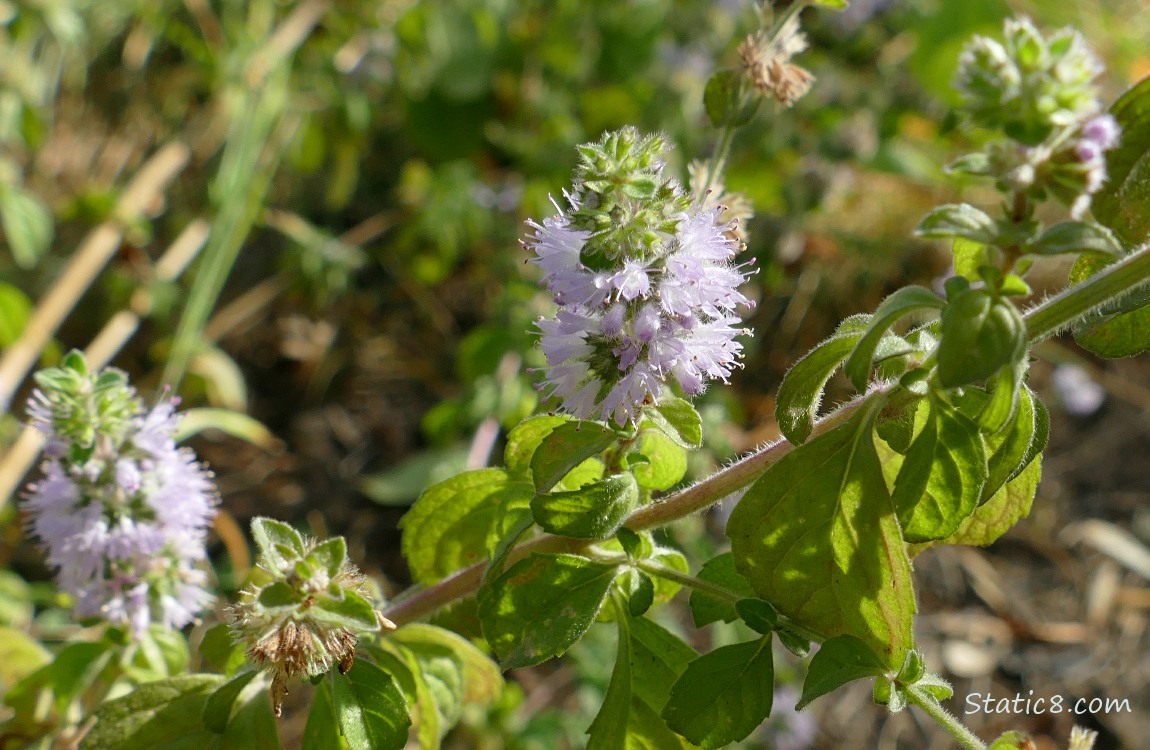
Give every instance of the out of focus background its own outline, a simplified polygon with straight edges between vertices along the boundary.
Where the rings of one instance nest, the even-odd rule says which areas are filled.
[[[212,541],[219,590],[234,593],[249,562],[241,530],[254,514],[277,517],[322,534],[346,534],[354,558],[392,594],[408,585],[396,523],[426,484],[497,457],[504,430],[540,409],[531,368],[542,362],[530,329],[550,305],[519,243],[527,217],[547,217],[569,183],[577,145],[625,124],[666,132],[677,147],[667,168],[687,179],[687,164],[715,148],[701,98],[710,73],[737,64],[736,46],[759,26],[758,8],[744,0],[375,0],[0,0],[0,363],[24,340],[37,343],[29,366],[53,365],[70,348],[90,347],[127,372],[149,400],[178,379],[191,443],[216,474],[225,510]],[[786,368],[850,314],[873,309],[888,292],[907,283],[937,284],[948,275],[946,247],[908,236],[920,217],[938,202],[994,202],[987,186],[946,176],[941,165],[977,145],[981,136],[953,118],[951,78],[961,45],[974,33],[997,34],[1008,15],[1028,14],[1047,30],[1069,24],[1080,29],[1109,68],[1101,85],[1107,102],[1150,72],[1150,12],[1143,1],[854,0],[847,11],[807,10],[802,17],[812,46],[798,61],[819,79],[792,110],[765,107],[736,137],[724,186],[754,203],[744,258],[757,262],[745,368],[701,399],[708,443],[688,472],[696,477],[777,434],[772,397]],[[955,712],[970,711],[966,695],[1127,699],[1126,709],[1083,714],[973,712],[961,717],[982,735],[1027,728],[1041,750],[1063,746],[1072,723],[1099,730],[1098,750],[1146,747],[1150,718],[1150,366],[1145,357],[1105,363],[1058,339],[1040,347],[1031,382],[1052,411],[1053,436],[1031,516],[990,549],[932,549],[915,560],[920,589],[919,639],[931,666],[956,682]],[[606,689],[614,644],[595,629],[564,661],[516,672],[495,710],[467,715],[445,744],[455,748],[578,748]],[[860,684],[793,713],[802,672],[780,652],[775,716],[742,745],[747,748],[947,748],[951,740],[907,711],[889,718]],[[30,380],[0,365],[0,625],[30,623],[49,641],[63,619],[40,554],[24,536],[15,494],[29,465],[17,447]],[[698,562],[724,547],[722,508],[676,526],[664,537]],[[698,632],[678,602],[660,616],[702,649],[739,639],[735,624]],[[1054,261],[1035,269],[1036,291],[1064,285],[1068,269]],[[37,305],[54,309],[62,325],[30,334],[25,326]],[[466,604],[440,616],[465,634],[478,631]],[[281,728],[287,747],[303,728],[289,705]],[[830,396],[847,396],[846,384],[833,381]]]

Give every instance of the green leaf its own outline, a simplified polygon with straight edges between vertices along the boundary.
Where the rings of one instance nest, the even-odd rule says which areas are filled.
[[[1025,252],[1038,255],[1077,254],[1088,252],[1102,253],[1118,259],[1125,253],[1119,241],[1109,229],[1095,223],[1074,221],[1065,221],[1046,229],[1038,238],[1024,247]]]
[[[444,644],[426,640],[413,643],[407,642],[402,643],[408,653],[411,673],[416,674],[426,693],[427,699],[420,701],[420,723],[434,719],[435,723],[434,737],[436,742],[459,721],[465,706],[465,681],[463,664],[451,647]],[[435,717],[427,716],[428,711],[435,712]],[[394,633],[388,640],[394,639]]]
[[[17,265],[25,269],[34,267],[50,246],[54,230],[54,224],[51,211],[38,196],[31,192],[18,187],[9,185],[0,187],[0,220],[7,244]]]
[[[917,286],[908,286],[897,291],[886,298],[875,311],[866,332],[857,342],[844,366],[847,377],[859,392],[865,390],[875,352],[887,331],[897,320],[915,311],[923,309],[941,309],[945,306],[943,300],[931,290]]]
[[[943,387],[950,388],[984,381],[1008,365],[1012,365],[1024,359],[1026,347],[1026,327],[1016,307],[1006,298],[996,298],[986,289],[966,288],[952,295],[942,313],[938,354],[938,381]]]
[[[780,642],[786,649],[799,658],[804,658],[810,653],[811,642],[808,638],[798,634],[785,628],[781,628],[775,632]]]
[[[983,266],[990,265],[996,265],[989,256],[992,251],[988,245],[962,237],[956,237],[953,243],[952,250],[956,275],[973,283],[981,279],[978,269]]]
[[[340,740],[340,731],[331,696],[331,687],[325,679],[316,689],[305,727],[300,750],[328,750],[341,747]]]
[[[540,415],[524,420],[511,430],[507,436],[507,443],[504,454],[504,462],[508,472],[515,475],[522,475],[526,477],[530,475],[532,458],[541,443],[556,427],[570,421],[570,417],[559,415]]]
[[[549,533],[579,538],[602,539],[612,535],[636,506],[639,499],[639,490],[633,474],[623,473],[586,486],[578,490],[537,495],[531,500],[531,509],[537,523]]]
[[[621,527],[616,533],[616,539],[627,555],[633,559],[645,559],[654,553],[654,544],[650,532],[638,533],[626,527]]]
[[[973,206],[964,204],[949,204],[937,207],[925,216],[914,230],[914,235],[921,238],[940,239],[960,237],[981,243],[990,244],[995,242],[998,236],[997,226],[989,215]]]
[[[697,576],[701,580],[721,586],[742,597],[753,597],[755,592],[736,569],[733,555],[729,552],[715,557],[703,564]],[[733,603],[711,596],[696,589],[692,589],[689,601],[694,625],[699,628],[716,621],[732,622],[740,617]]]
[[[708,81],[704,91],[704,106],[712,125],[716,127],[738,127],[747,123],[752,119],[762,100],[761,96],[754,95],[750,90],[745,77],[734,70],[726,69],[715,72]]]
[[[72,642],[59,651],[49,667],[49,684],[55,696],[57,708],[62,712],[77,698],[91,686],[97,675],[104,667],[111,656],[113,645],[106,640],[94,642]]]
[[[721,647],[699,657],[690,663],[674,685],[662,715],[671,728],[692,742],[705,748],[718,748],[743,739],[756,729],[770,713],[773,696],[773,656],[770,635],[757,640]]]
[[[479,612],[484,634],[505,669],[511,669],[540,663],[563,653],[583,635],[595,619],[617,572],[617,566],[567,554],[534,554],[517,563],[492,582],[489,590],[479,603]]]
[[[367,647],[375,664],[392,676],[403,693],[413,719],[414,731],[409,737],[408,747],[414,742],[419,748],[437,748],[448,729],[443,718],[444,713],[437,704],[436,697],[426,680],[416,655],[408,648],[387,638],[379,641],[377,648]]]
[[[317,595],[309,613],[316,620],[359,632],[374,632],[380,630],[380,624],[374,607],[364,596],[354,591],[344,591],[341,599],[325,595]]]
[[[1009,481],[962,523],[954,534],[946,539],[911,546],[910,552],[915,555],[932,545],[941,543],[983,546],[990,545],[1030,512],[1041,473],[1041,459],[1037,455],[1019,475]]]
[[[4,691],[51,661],[51,654],[36,640],[21,630],[5,626],[0,628],[0,691]]]
[[[276,719],[264,690],[258,689],[254,685],[248,687],[237,700],[238,706],[233,712],[225,730],[219,738],[218,744],[210,747],[220,750],[281,750]]]
[[[614,750],[627,747],[629,717],[631,712],[632,688],[631,638],[629,630],[629,619],[624,606],[620,604],[616,595],[614,602],[618,632],[616,660],[607,689],[599,711],[587,731],[588,736],[587,750]]]
[[[654,561],[685,575],[689,572],[689,565],[685,556],[676,549],[660,547],[656,550],[652,557]],[[654,574],[654,602],[659,603],[664,603],[671,600],[682,588],[681,584],[677,581]]]
[[[892,668],[898,668],[912,642],[912,622],[915,606],[909,563],[873,441],[871,426],[878,402],[874,400],[862,406],[850,421],[792,451],[771,467],[750,488],[732,512],[727,528],[737,569],[759,595],[799,625],[831,637],[846,634],[855,636],[889,660]]]
[[[302,536],[288,524],[267,517],[257,517],[251,521],[252,536],[261,554],[266,557],[273,570],[286,569],[295,559],[289,560],[279,547],[286,548],[301,558],[305,553],[305,546]]]
[[[96,722],[83,741],[84,750],[153,750],[160,748],[175,750],[195,750],[213,745],[218,735],[203,726],[202,715],[208,697],[225,679],[219,675],[188,674],[143,684],[128,694],[100,705],[93,714]]]
[[[467,639],[445,629],[427,624],[414,623],[405,626],[388,636],[388,640],[394,640],[417,654],[424,648],[446,649],[451,651],[462,669],[464,685],[464,701],[468,704],[491,704],[499,698],[505,684],[499,668],[491,659]]]
[[[530,465],[536,493],[546,493],[562,480],[565,475],[585,460],[599,454],[615,442],[616,436],[612,431],[597,423],[586,421],[571,421],[555,427],[540,443],[531,457]]]
[[[214,429],[269,451],[281,451],[284,443],[278,438],[262,423],[247,414],[224,408],[199,407],[181,411],[180,420],[173,434],[175,441],[181,442],[208,429]]]
[[[628,576],[632,583],[630,587],[628,601],[628,611],[631,617],[640,617],[648,611],[654,602],[655,594],[655,584],[651,577],[642,571],[632,570]]]
[[[677,398],[666,398],[653,408],[645,411],[645,415],[669,437],[683,447],[689,449],[697,449],[702,446],[703,437],[701,416],[689,401]]]
[[[303,601],[303,596],[287,583],[282,581],[277,581],[265,587],[260,592],[258,598],[259,605],[263,608],[269,610],[287,610],[295,607]]]
[[[1050,432],[1050,424],[1049,413],[1043,402],[1032,392],[1026,390],[1034,411],[1034,433],[1025,455],[1008,478],[1008,482],[1021,475],[1024,471],[1034,460],[1038,458],[1045,449],[1048,443]]]
[[[259,673],[258,671],[248,671],[238,675],[215,690],[206,701],[202,715],[202,721],[207,728],[217,733],[224,733],[232,714],[232,709],[241,692]]]
[[[1034,394],[1024,386],[1019,392],[1019,404],[1007,427],[987,438],[987,446],[991,453],[988,463],[988,477],[983,489],[981,501],[989,500],[1007,481],[1021,471],[1032,458],[1031,447],[1035,440],[1038,425]]]
[[[662,432],[653,430],[643,430],[636,452],[646,458],[648,462],[634,464],[630,469],[641,488],[656,491],[668,490],[682,480],[687,468],[687,454],[686,450]]]
[[[18,288],[5,282],[0,281],[0,348],[6,348],[12,345],[21,335],[25,327],[32,308],[31,302],[27,295]]]
[[[231,636],[229,624],[221,623],[209,629],[200,644],[199,652],[209,666],[215,670],[229,676],[233,675],[247,660],[242,646],[235,643]]]
[[[936,399],[922,429],[909,448],[894,484],[892,499],[906,541],[917,542],[945,538],[955,532],[959,526],[978,506],[988,474],[986,448],[975,423]]]
[[[333,703],[341,733],[351,750],[401,750],[406,744],[411,721],[404,697],[392,677],[369,661],[361,660],[345,675],[333,671]]]
[[[812,0],[812,5],[830,8],[837,10],[841,10],[846,9],[849,5],[848,0]]]
[[[849,635],[840,635],[824,642],[810,662],[801,697],[796,709],[800,710],[816,699],[854,680],[883,675],[888,669],[889,662],[881,657],[864,642]]]
[[[338,574],[347,557],[347,547],[344,538],[338,536],[326,540],[315,546],[310,554],[309,559],[314,556],[318,565],[326,571],[329,577],[333,577]]]
[[[669,697],[672,687],[687,667],[698,655],[696,651],[677,636],[647,618],[635,618],[630,623],[632,663],[632,685],[635,698],[649,705],[656,713],[661,712]]]
[[[617,612],[612,619],[621,623],[618,656],[604,704],[589,732],[593,735],[587,747],[623,748],[627,750],[688,750],[695,747],[669,729],[659,714],[668,697],[671,686],[696,654],[689,646],[659,626],[644,618],[631,619],[623,612]],[[625,654],[629,654],[627,661],[622,661]],[[623,698],[628,695],[629,699],[625,704]]]
[[[923,690],[929,695],[939,701],[946,700],[954,695],[953,687],[949,682],[937,674],[929,672],[925,672],[919,679],[914,682],[914,686]]]
[[[826,383],[854,348],[861,336],[858,331],[844,334],[837,333],[820,343],[787,371],[779,388],[776,400],[775,416],[782,434],[793,444],[798,445],[806,441],[812,430],[822,398]]]
[[[1134,356],[1150,349],[1150,305],[1141,294],[1135,293],[1112,307],[1105,308],[1105,313],[1098,318],[1087,319],[1093,324],[1074,328],[1074,338],[1080,346],[1102,357],[1115,358]],[[1079,257],[1070,273],[1070,284],[1076,284],[1096,274],[1114,261],[1106,256],[1086,254]]]
[[[751,598],[747,598],[736,601],[735,608],[739,616],[748,627],[763,635],[768,635],[775,631],[779,624],[777,613],[773,606],[763,600]]]
[[[403,533],[401,548],[416,581],[431,584],[468,565],[487,559],[496,546],[499,537],[500,509],[516,502],[526,504],[533,493],[529,483],[511,478],[505,470],[489,468],[459,474],[427,489],[399,523]]]
[[[1122,95],[1112,106],[1110,111],[1122,129],[1121,139],[1117,147],[1107,153],[1107,179],[1092,201],[1092,209],[1094,216],[1130,246],[1140,245],[1150,238],[1150,213],[1145,210],[1150,201],[1150,79],[1143,79]]]

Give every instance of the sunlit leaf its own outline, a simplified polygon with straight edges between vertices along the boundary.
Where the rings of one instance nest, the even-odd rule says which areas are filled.
[[[915,606],[909,563],[872,438],[872,407],[862,407],[850,421],[793,450],[766,471],[737,504],[727,525],[736,568],[759,596],[797,624],[827,636],[852,635],[889,660],[893,669],[899,667],[912,641],[912,622]]]

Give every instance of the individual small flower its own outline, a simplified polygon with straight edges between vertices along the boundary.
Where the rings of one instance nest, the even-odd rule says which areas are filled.
[[[369,601],[366,579],[347,558],[346,543],[341,536],[322,541],[305,538],[285,523],[258,517],[251,525],[260,553],[251,582],[227,611],[232,640],[245,646],[248,658],[272,672],[271,697],[275,716],[280,716],[289,680],[304,676],[317,676],[336,666],[343,675],[352,668],[359,634],[396,626],[377,612]]]
[[[772,34],[762,30],[746,38],[738,50],[742,66],[755,88],[766,94],[774,97],[779,104],[789,107],[808,92],[816,77],[805,69],[791,62],[793,57],[808,48],[807,36],[799,29],[799,19],[797,14],[789,17],[778,31]]]
[[[732,262],[740,248],[731,223],[721,219],[722,207],[693,206],[678,183],[662,175],[662,144],[627,132],[607,136],[602,143],[582,147],[586,159],[595,162],[596,179],[587,180],[588,168],[577,174],[575,189],[567,195],[569,208],[541,223],[528,222],[535,231],[524,244],[536,254],[531,260],[543,270],[543,282],[560,308],[553,318],[539,320],[540,346],[549,364],[540,390],[560,402],[560,409],[577,417],[631,424],[644,406],[657,404],[673,381],[688,397],[701,393],[708,381],[728,379],[743,349],[736,337],[746,333],[736,312],[751,303],[739,289],[748,276],[747,265]],[[612,228],[613,243],[604,247],[604,234],[591,228],[601,223],[589,205],[604,207],[622,222]],[[612,179],[611,165],[613,158],[628,168],[627,179]],[[612,192],[614,185],[645,184],[644,193]],[[658,151],[637,157],[627,149]],[[678,210],[669,213],[666,202]]]
[[[1107,179],[1105,152],[1115,147],[1120,139],[1121,129],[1114,117],[1108,113],[1091,118],[1082,126],[1077,138],[1070,147],[1074,158],[1061,166],[1056,175],[1062,179],[1063,184],[1076,193],[1071,205],[1071,216],[1076,219],[1081,219],[1090,207],[1093,195],[1099,191]]]
[[[27,406],[31,423],[46,436],[48,448],[42,468],[45,478],[29,486],[24,503],[32,532],[46,548],[48,564],[56,568],[59,587],[74,598],[74,613],[80,617],[97,617],[140,633],[155,623],[171,628],[184,627],[212,601],[204,568],[207,530],[216,512],[217,496],[209,474],[190,450],[177,447],[172,436],[177,424],[174,398],[146,410],[122,373],[113,369],[90,375],[80,355],[72,353],[63,367],[38,373],[39,387]]]

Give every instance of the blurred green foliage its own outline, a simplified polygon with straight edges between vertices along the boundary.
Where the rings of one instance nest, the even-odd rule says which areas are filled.
[[[334,0],[0,0],[0,350],[9,346],[87,232],[111,215],[124,184],[160,145],[176,139],[191,146],[192,159],[160,201],[131,223],[121,250],[57,336],[50,352],[83,345],[142,288],[150,291],[147,323],[117,362],[142,383],[156,384],[193,287],[207,278],[208,255],[177,282],[156,281],[153,266],[191,219],[206,219],[215,238],[231,231],[236,257],[221,263],[226,285],[205,294],[205,321],[230,303],[248,301],[228,327],[193,326],[193,371],[183,395],[213,406],[243,405],[284,438],[301,411],[330,404],[346,406],[366,447],[355,460],[368,475],[348,482],[386,505],[405,505],[428,483],[464,467],[482,426],[506,429],[540,408],[529,369],[540,364],[531,326],[548,307],[519,243],[525,219],[547,217],[567,184],[578,144],[625,125],[666,133],[675,145],[670,168],[686,182],[688,161],[709,156],[717,135],[706,123],[702,91],[712,71],[737,64],[735,47],[760,24],[752,2],[651,0]],[[1115,92],[1150,69],[1144,42],[1150,26],[1140,2],[856,0],[846,12],[806,11],[812,47],[802,61],[819,80],[793,111],[764,107],[736,139],[725,177],[726,189],[746,193],[758,214],[746,227],[749,257],[757,260],[755,335],[733,391],[716,388],[700,405],[711,453],[691,456],[687,479],[734,452],[775,435],[771,396],[787,366],[851,313],[872,309],[895,287],[939,276],[946,262],[908,232],[929,208],[972,188],[941,173],[954,139],[978,141],[978,132],[953,132],[951,79],[960,45],[973,33],[995,31],[1010,12],[1028,12],[1043,26],[1073,23],[1102,46]],[[497,710],[522,747],[577,745],[588,718],[540,713],[527,725],[511,717],[520,701],[512,694]],[[0,449],[15,438],[12,415],[0,420]],[[578,649],[609,653],[614,645],[590,640]],[[589,672],[602,655],[575,660]],[[270,280],[268,297],[245,296]],[[251,215],[227,217],[244,200]],[[607,672],[589,682],[605,690]],[[311,10],[312,24],[292,26]],[[599,695],[578,702],[591,711]]]

